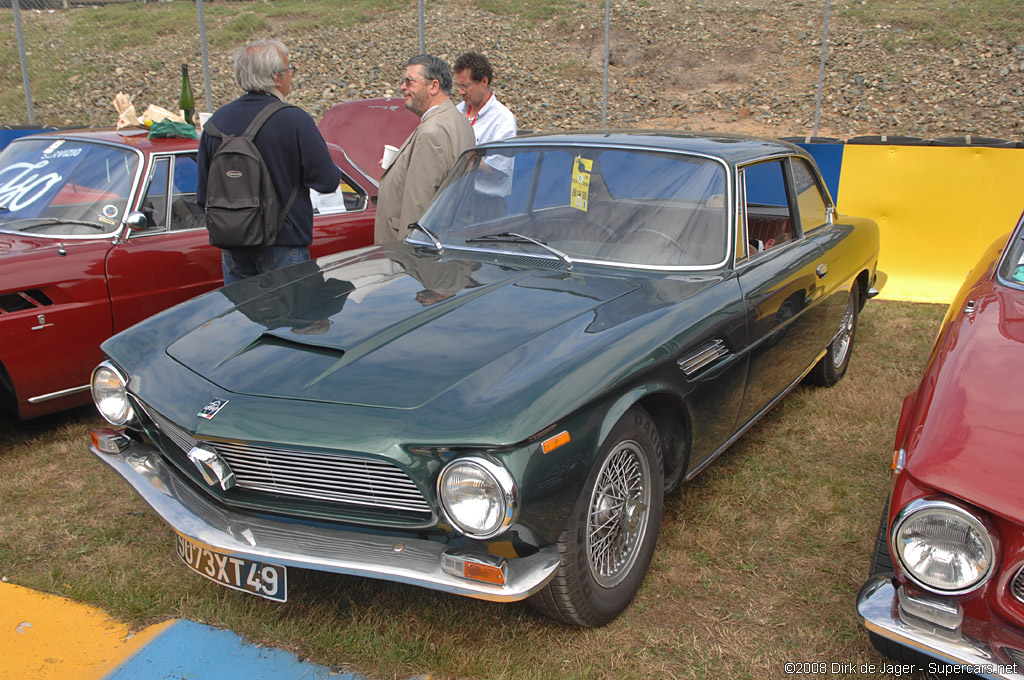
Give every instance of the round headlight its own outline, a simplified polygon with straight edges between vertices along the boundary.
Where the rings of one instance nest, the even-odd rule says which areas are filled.
[[[919,500],[910,504],[901,511],[895,522],[892,537],[893,551],[910,577],[923,587],[934,592],[953,594],[967,592],[983,582],[992,572],[995,550],[989,533],[981,520],[957,505],[948,502]]]
[[[467,458],[454,461],[441,472],[438,482],[438,495],[448,517],[461,531],[476,538],[486,538],[497,534],[512,522],[515,506],[515,489],[510,475],[504,468],[487,460],[475,458]]]
[[[127,395],[126,386],[126,380],[119,371],[108,362],[103,362],[93,372],[91,384],[92,397],[102,417],[112,424],[117,425],[123,425],[132,419],[134,414]]]

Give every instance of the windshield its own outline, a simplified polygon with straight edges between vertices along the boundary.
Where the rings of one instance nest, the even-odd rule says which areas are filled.
[[[0,229],[27,233],[65,236],[74,235],[96,235],[115,231],[121,225],[138,164],[138,155],[120,147],[78,140],[52,139],[15,140],[0,153]]]
[[[421,221],[446,247],[482,249],[582,261],[654,267],[707,267],[723,265],[727,252],[726,168],[714,160],[690,155],[630,149],[526,146],[475,150],[462,156]],[[410,238],[419,241],[424,233],[415,230]]]

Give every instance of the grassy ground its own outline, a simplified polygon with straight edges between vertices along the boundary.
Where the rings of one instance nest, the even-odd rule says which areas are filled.
[[[0,575],[16,583],[84,601],[138,626],[177,616],[233,629],[255,642],[287,648],[306,658],[382,680],[428,673],[435,677],[482,678],[784,678],[786,662],[883,665],[855,620],[854,597],[867,574],[869,555],[886,491],[893,434],[902,398],[915,384],[945,309],[940,306],[871,301],[863,313],[848,376],[833,389],[797,388],[703,474],[666,500],[665,518],[651,571],[635,603],[615,622],[599,630],[570,629],[536,616],[526,605],[488,603],[390,583],[292,570],[288,604],[279,605],[221,588],[189,571],[175,556],[171,533],[125,485],[87,452],[87,430],[100,422],[88,408],[26,423],[0,419]],[[800,677],[889,678],[885,673],[836,673]]]

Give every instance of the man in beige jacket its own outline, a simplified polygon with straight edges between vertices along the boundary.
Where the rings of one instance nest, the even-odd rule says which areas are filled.
[[[453,80],[448,63],[434,56],[422,54],[409,59],[400,88],[408,109],[421,116],[421,122],[404,143],[395,159],[386,169],[380,181],[375,226],[375,243],[383,243],[400,240],[408,234],[408,224],[418,221],[458,156],[475,143],[474,133],[465,116],[458,112],[450,98]]]

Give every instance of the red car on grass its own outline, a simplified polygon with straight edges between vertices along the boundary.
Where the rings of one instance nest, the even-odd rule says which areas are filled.
[[[186,139],[152,138],[143,129],[109,130],[62,130],[13,140],[0,154],[0,404],[25,419],[88,403],[90,372],[102,358],[98,345],[108,337],[157,312],[221,285],[220,251],[209,245],[202,211],[195,202],[197,141]],[[378,99],[349,102],[332,107],[319,124],[333,158],[345,177],[336,194],[313,196],[315,210],[313,258],[372,244],[380,156],[385,143],[400,144],[419,121],[399,100]]]
[[[1005,236],[991,245],[968,276],[948,310],[919,385],[904,401],[892,459],[892,490],[881,520],[869,579],[860,592],[856,607],[876,649],[900,662],[940,677],[1024,678],[1024,459],[1024,421],[1021,417],[1024,378],[1024,214],[1008,241]]]

